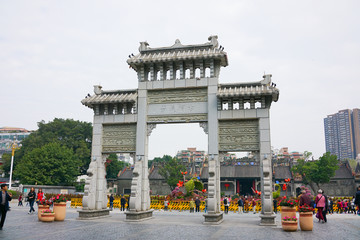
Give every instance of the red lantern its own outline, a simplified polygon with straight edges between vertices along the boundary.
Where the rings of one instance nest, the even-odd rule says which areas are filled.
[[[208,190],[204,189],[202,191],[203,193],[207,193],[205,192]]]
[[[229,183],[225,183],[224,185],[226,188],[227,190],[230,185]]]
[[[285,184],[283,184],[282,188],[285,192],[287,188],[287,185]]]

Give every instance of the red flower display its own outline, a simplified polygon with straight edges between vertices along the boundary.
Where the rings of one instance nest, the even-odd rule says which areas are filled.
[[[287,185],[285,184],[283,184],[282,189],[285,191],[287,189]]]

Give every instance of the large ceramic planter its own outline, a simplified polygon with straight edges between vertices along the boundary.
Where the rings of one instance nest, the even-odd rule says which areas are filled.
[[[313,227],[313,213],[311,212],[299,212],[299,221],[300,227],[302,231],[312,231]]]
[[[281,206],[281,219],[284,219],[286,217],[291,218],[296,217],[296,209],[295,207],[291,207]]]
[[[46,222],[53,222],[55,218],[55,213],[41,213],[41,218],[40,216],[41,221]]]
[[[41,213],[42,211],[50,208],[50,206],[48,205],[38,205],[38,218],[41,222]]]
[[[282,227],[284,231],[297,231],[298,225],[298,221],[282,221]]]
[[[65,219],[66,215],[66,202],[63,202],[59,203],[54,203],[53,206],[53,210],[55,213],[55,221],[63,221]]]

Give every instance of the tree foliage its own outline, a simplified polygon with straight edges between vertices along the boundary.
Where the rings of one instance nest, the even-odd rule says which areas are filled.
[[[78,160],[71,149],[56,142],[53,143],[48,143],[41,147],[35,148],[29,152],[26,152],[19,165],[17,165],[14,174],[20,179],[22,183],[27,184],[52,185],[72,185],[79,173],[78,167],[79,165]]]
[[[316,190],[313,184],[316,184],[317,188],[319,188],[319,184],[326,183],[330,182],[330,178],[335,176],[335,171],[339,168],[338,164],[337,155],[332,155],[328,152],[318,159],[320,160],[312,161],[306,161],[303,159],[298,160],[296,165],[290,170],[301,175],[304,184],[309,184],[315,193]]]
[[[56,143],[69,149],[72,151],[76,163],[76,167],[79,168],[80,174],[86,174],[90,161],[92,137],[92,127],[91,123],[72,120],[73,119],[63,119],[55,118],[52,122],[46,123],[42,121],[38,123],[38,129],[22,141],[22,147],[15,152],[14,164],[14,168],[22,161],[25,155],[50,143]],[[4,172],[10,172],[10,166],[4,166]]]
[[[166,162],[171,160],[172,158],[171,156],[167,155],[163,155],[163,157],[156,157],[152,160],[149,160],[148,163],[148,168],[150,168],[153,163],[158,164],[162,164]]]
[[[108,159],[110,162],[110,163],[106,165],[106,178],[116,178],[119,172],[120,171],[125,167],[130,165],[122,161],[118,161],[118,158],[116,154],[110,154],[108,158]]]
[[[178,181],[183,179],[183,177],[181,173],[182,172],[186,170],[185,166],[182,165],[178,159],[174,157],[174,158],[164,154],[163,159],[163,164],[159,169],[159,174],[164,177],[171,190],[175,190],[174,189],[177,185]]]
[[[7,153],[5,153],[2,155],[2,159],[3,165],[2,163],[1,167],[4,172],[6,177],[10,176],[9,175],[10,170],[11,166],[11,156],[12,158],[11,154]]]

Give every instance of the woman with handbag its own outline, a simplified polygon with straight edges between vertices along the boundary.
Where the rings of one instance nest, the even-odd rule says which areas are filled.
[[[325,203],[326,199],[325,198],[322,194],[322,190],[320,188],[318,191],[318,195],[317,195],[315,200],[316,206],[318,210],[317,214],[319,219],[319,223],[320,221],[324,222],[323,211],[323,210],[326,205],[326,201]]]

